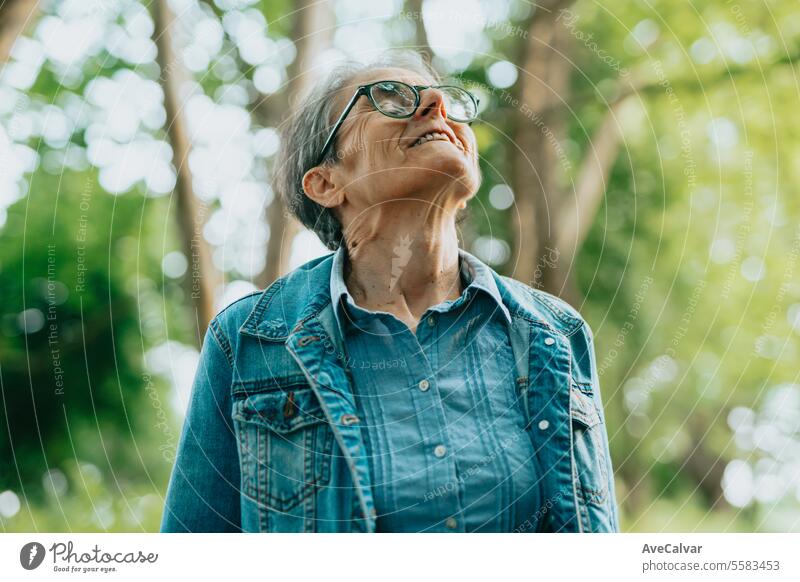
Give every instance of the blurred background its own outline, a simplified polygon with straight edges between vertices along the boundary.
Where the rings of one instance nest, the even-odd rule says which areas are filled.
[[[481,99],[481,120],[472,126],[478,137],[484,182],[462,227],[463,246],[503,273],[563,297],[580,310],[593,328],[624,531],[800,531],[800,163],[800,77],[800,13],[794,0],[644,0],[572,1],[474,0],[150,0],[3,0],[0,8],[0,531],[155,531],[206,323],[223,306],[326,251],[315,237],[292,222],[268,185],[280,126],[292,104],[322,72],[344,57],[367,61],[385,48],[404,47],[424,51],[442,74],[474,91]]]

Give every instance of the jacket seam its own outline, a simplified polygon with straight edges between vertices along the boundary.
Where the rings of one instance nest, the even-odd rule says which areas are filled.
[[[286,277],[282,277],[276,281],[265,290],[262,293],[262,297],[253,309],[251,316],[254,315],[259,319],[267,309],[279,290],[282,288],[286,281]]]
[[[263,290],[257,290],[249,293],[231,302],[218,312],[215,318],[217,318],[223,314],[232,307],[238,303],[254,296],[262,294],[266,291]]]
[[[578,331],[585,322],[580,316],[576,317],[571,314],[565,309],[559,307],[554,299],[558,299],[544,291],[532,288],[517,280],[510,277],[502,277],[506,282],[522,290],[529,298],[543,306],[546,310],[552,314],[554,318],[566,328],[558,331],[569,337]],[[536,322],[522,312],[517,310],[518,314],[529,321]]]
[[[218,329],[220,325],[216,318],[209,323],[209,330],[216,343],[223,353],[228,364],[232,372],[234,366],[233,361],[232,347],[221,329]]]
[[[537,297],[554,315],[557,319],[566,325],[571,325],[570,329],[564,331],[564,334],[569,337],[575,334],[582,326],[586,322],[581,318],[577,318],[557,305],[554,301],[545,295]]]

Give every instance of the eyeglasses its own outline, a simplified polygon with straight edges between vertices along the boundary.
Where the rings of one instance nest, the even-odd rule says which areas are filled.
[[[469,123],[476,119],[479,101],[472,93],[460,87],[449,85],[428,86],[410,85],[398,81],[384,80],[360,86],[350,100],[331,131],[321,151],[316,165],[320,165],[324,161],[326,153],[333,143],[337,132],[361,95],[366,95],[375,109],[384,115],[394,118],[408,118],[414,115],[421,101],[420,91],[430,88],[438,89],[443,95],[447,118],[457,122]]]

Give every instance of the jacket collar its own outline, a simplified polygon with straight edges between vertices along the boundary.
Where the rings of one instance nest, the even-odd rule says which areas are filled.
[[[331,276],[335,252],[307,263],[276,281],[261,294],[252,310],[239,329],[240,333],[269,341],[284,342],[307,321],[318,316],[326,306],[331,305]],[[485,285],[492,279],[506,314],[512,317],[519,317],[548,328],[561,327],[561,331],[571,331],[562,328],[577,326],[580,320],[559,307],[555,299],[515,281],[499,275],[490,268],[468,253],[461,251],[474,264],[479,264],[482,272],[489,274],[490,278],[480,277]]]
[[[241,334],[249,335],[270,341],[283,342],[306,321],[318,315],[330,301],[328,284],[333,255],[329,254],[309,262],[276,281],[263,292],[239,330]]]

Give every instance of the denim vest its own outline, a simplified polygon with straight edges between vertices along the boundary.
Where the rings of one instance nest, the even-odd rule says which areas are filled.
[[[211,322],[204,345],[167,495],[161,531],[374,532],[375,512],[370,483],[370,474],[344,354],[331,304],[329,283],[333,255],[311,261],[263,290],[232,303]],[[537,531],[570,532],[618,532],[618,511],[591,331],[579,314],[562,300],[493,272],[502,299],[512,316],[511,342],[516,364],[516,383],[525,411],[529,434],[542,469],[542,500]]]

